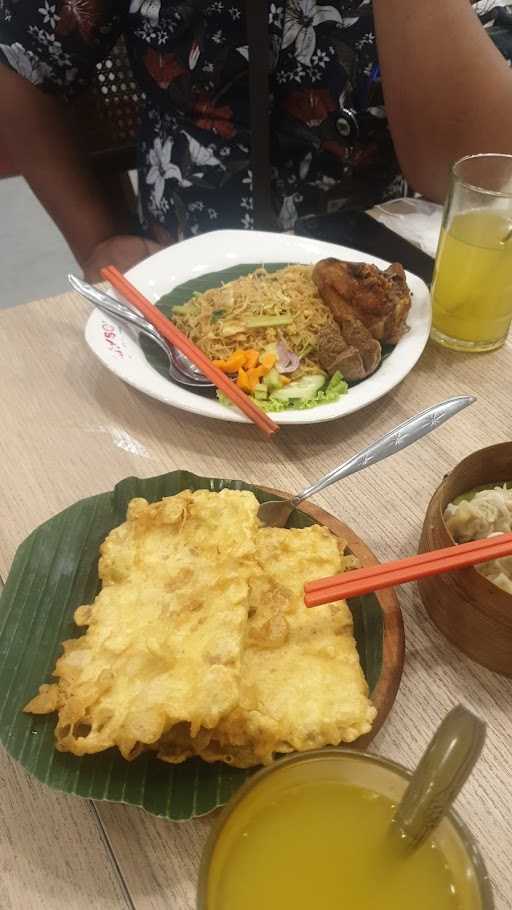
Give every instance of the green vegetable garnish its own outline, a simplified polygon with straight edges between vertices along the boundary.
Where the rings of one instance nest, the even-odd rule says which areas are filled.
[[[254,399],[260,408],[268,412],[275,413],[286,410],[296,410],[309,409],[324,404],[331,403],[337,400],[348,391],[348,385],[343,378],[340,372],[336,372],[331,378],[328,383],[321,388],[311,397],[307,399],[303,398],[297,398],[286,401],[280,400],[276,397],[275,393],[270,395],[268,399]],[[225,405],[232,406],[232,403],[222,393],[218,393],[219,400]],[[289,389],[293,383],[283,388]],[[297,379],[297,383],[303,381]],[[316,377],[319,374],[312,374]],[[306,375],[303,379],[307,379]]]
[[[266,401],[258,402],[258,405],[268,412],[274,413],[285,410],[296,410],[309,409],[324,404],[335,402],[348,391],[348,385],[345,381],[340,373],[336,372],[331,378],[328,383],[321,388],[311,398],[304,398],[292,399],[287,401],[279,400],[276,395],[290,388],[291,384],[273,395]],[[306,375],[303,379],[307,379]]]
[[[283,387],[272,392],[271,398],[281,402],[301,401],[304,402],[312,399],[326,385],[326,378],[324,374],[320,373],[316,374],[307,374]]]
[[[260,315],[262,316],[249,317],[243,321],[247,328],[259,328],[289,325],[292,321],[292,317],[288,315],[284,314],[283,315],[269,316]]]
[[[277,390],[283,386],[280,375],[274,366],[267,374],[263,379],[263,383],[267,386],[269,391],[272,393]]]

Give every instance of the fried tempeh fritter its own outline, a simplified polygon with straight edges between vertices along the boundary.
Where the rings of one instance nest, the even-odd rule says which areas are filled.
[[[127,760],[150,748],[163,760],[178,763],[194,753],[209,761],[220,759],[242,767],[271,761],[276,752],[307,749],[352,740],[369,730],[376,711],[370,703],[353,636],[351,612],[344,602],[307,610],[302,596],[305,581],[345,570],[354,559],[343,555],[343,544],[325,528],[315,526],[302,530],[263,528],[257,517],[258,502],[252,493],[225,490],[220,493],[186,491],[150,505],[143,499],[131,500],[126,522],[111,532],[102,546],[99,567],[102,589],[92,605],[79,607],[74,615],[77,625],[88,627],[84,636],[66,642],[54,672],[57,682],[43,686],[24,710],[35,713],[58,712],[56,748],[81,756],[117,746]]]
[[[222,759],[240,767],[271,762],[275,753],[305,750],[352,741],[370,730],[376,712],[368,697],[368,689],[360,664],[353,633],[352,616],[345,601],[309,609],[305,607],[303,587],[306,581],[342,572],[347,566],[347,558],[342,556],[339,541],[325,528],[316,525],[305,529],[261,528],[256,538],[256,558],[261,570],[251,581],[248,628],[242,658],[240,699],[237,707],[215,729],[207,746],[199,743],[196,751],[207,760]]]
[[[80,755],[117,746],[125,758],[132,758],[146,746],[152,746],[176,724],[187,723],[193,735],[202,727],[211,728],[238,703],[241,649],[247,620],[248,581],[253,569],[258,502],[251,493],[225,490],[217,494],[201,490],[193,493],[187,491],[153,504],[137,498],[130,503],[126,522],[111,532],[102,546],[99,571],[103,586],[93,605],[78,608],[74,616],[78,625],[88,627],[84,636],[64,642],[64,655],[58,659],[54,674],[59,681],[46,687],[24,709],[30,713],[59,712],[56,735],[58,749]]]

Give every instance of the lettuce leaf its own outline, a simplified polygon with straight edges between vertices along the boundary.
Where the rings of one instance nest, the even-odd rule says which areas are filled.
[[[312,398],[306,400],[290,401],[283,402],[276,399],[271,396],[265,400],[252,399],[261,409],[267,412],[275,413],[287,410],[298,410],[309,409],[324,404],[331,403],[337,400],[348,391],[348,385],[343,378],[340,372],[336,372],[325,386],[318,391]],[[232,406],[231,401],[222,393],[218,393],[219,400],[225,405]]]

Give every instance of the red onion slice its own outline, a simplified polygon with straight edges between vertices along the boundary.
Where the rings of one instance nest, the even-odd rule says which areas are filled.
[[[278,372],[283,374],[287,373],[291,373],[297,370],[300,365],[300,358],[295,353],[288,349],[283,342],[278,342],[276,346],[276,351],[278,356],[277,367]]]

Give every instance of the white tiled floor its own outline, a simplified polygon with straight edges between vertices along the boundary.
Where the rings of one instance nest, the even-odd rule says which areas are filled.
[[[80,274],[80,270],[61,235],[21,177],[0,180],[0,308],[10,307],[43,297],[59,294],[67,289],[67,274],[71,271]]]

